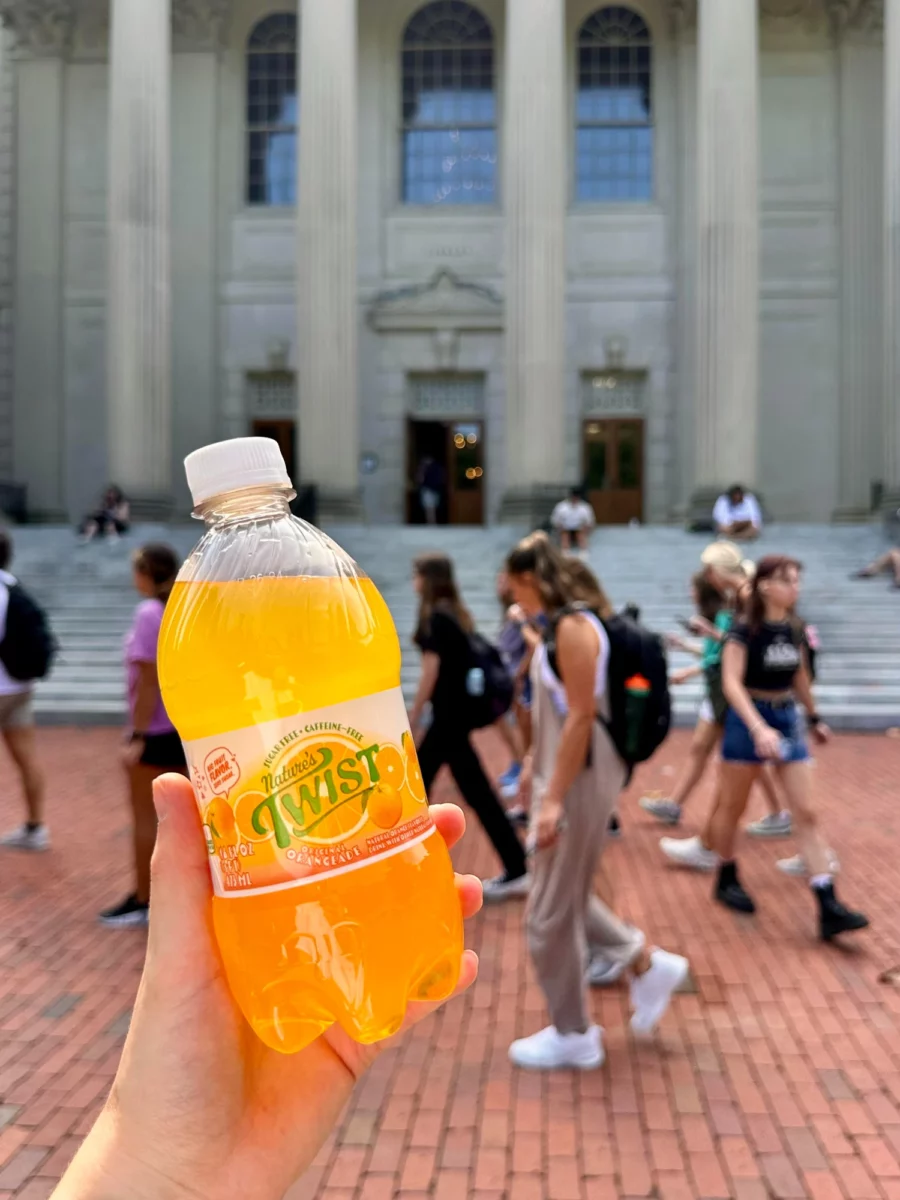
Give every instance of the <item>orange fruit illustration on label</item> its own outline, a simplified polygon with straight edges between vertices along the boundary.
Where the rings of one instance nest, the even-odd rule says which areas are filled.
[[[262,793],[257,791],[244,792],[235,800],[233,814],[240,841],[250,843],[260,843],[268,841],[273,837],[270,829],[260,835],[253,826],[253,815],[264,797]]]
[[[377,772],[380,777],[379,782],[387,784],[398,790],[403,786],[406,774],[406,756],[395,746],[391,744],[386,744],[379,749],[374,759]]]
[[[403,732],[401,740],[402,746],[406,759],[406,783],[411,794],[419,803],[424,803],[426,799],[425,787],[418,761],[415,744],[411,733]]]
[[[217,796],[210,804],[207,809],[205,823],[209,829],[215,846],[237,844],[238,838],[234,814],[226,799]]]
[[[379,783],[372,790],[369,796],[367,808],[368,816],[375,825],[382,829],[391,829],[396,825],[402,816],[403,806],[402,797],[395,787],[386,783]]]

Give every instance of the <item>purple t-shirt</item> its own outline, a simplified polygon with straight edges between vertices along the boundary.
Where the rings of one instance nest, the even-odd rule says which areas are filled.
[[[148,599],[141,602],[136,609],[131,628],[125,639],[125,660],[127,671],[129,709],[133,723],[137,697],[140,663],[155,663],[157,658],[157,647],[164,609],[162,601],[155,599]],[[174,732],[174,727],[169,719],[160,694],[152,718],[141,732],[149,734],[162,734]]]

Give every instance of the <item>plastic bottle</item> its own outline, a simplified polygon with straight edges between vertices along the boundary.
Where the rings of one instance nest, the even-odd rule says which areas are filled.
[[[638,753],[644,720],[644,716],[651,690],[650,682],[640,674],[636,674],[625,681],[625,701],[626,751],[629,756],[634,756]]]
[[[378,1041],[399,1029],[410,999],[444,999],[456,986],[463,941],[461,917],[449,855],[431,820],[400,688],[400,648],[391,616],[378,590],[347,555],[321,532],[291,516],[292,485],[275,441],[243,437],[203,448],[185,462],[197,512],[209,529],[182,569],[166,608],[159,649],[159,676],[166,707],[185,744],[211,861],[214,926],[233,996],[259,1037],[277,1050],[296,1053],[336,1021],[360,1043]]]

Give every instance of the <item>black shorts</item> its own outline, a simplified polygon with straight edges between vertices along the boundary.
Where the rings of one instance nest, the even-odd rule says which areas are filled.
[[[148,734],[145,738],[144,750],[140,759],[140,764],[152,767],[183,771],[186,767],[186,761],[182,744],[177,732],[157,734]]]

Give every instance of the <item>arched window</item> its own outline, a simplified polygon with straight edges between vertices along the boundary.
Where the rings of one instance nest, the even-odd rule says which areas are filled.
[[[296,13],[277,13],[264,18],[256,24],[249,36],[247,51],[247,201],[250,205],[287,206],[296,204],[298,123],[297,18]]]
[[[628,7],[612,4],[597,11],[583,23],[578,37],[578,84],[576,108],[576,199],[583,202],[642,201],[653,198],[652,50],[651,36],[644,19]]]
[[[405,204],[493,204],[496,197],[497,146],[493,32],[488,22],[475,8],[461,0],[437,0],[418,11],[410,20],[403,37],[402,60],[402,194]]]

